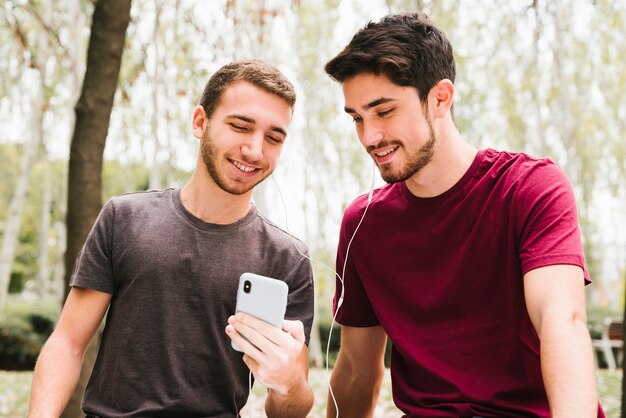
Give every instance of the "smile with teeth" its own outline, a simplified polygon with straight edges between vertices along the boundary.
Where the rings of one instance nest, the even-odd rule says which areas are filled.
[[[247,173],[248,173],[252,172],[256,170],[256,168],[245,165],[237,161],[231,160],[232,164],[236,166],[238,169]]]
[[[398,149],[398,146],[394,146],[396,147],[393,147],[381,152],[375,152],[374,154],[378,157],[383,157],[390,154],[391,153]]]

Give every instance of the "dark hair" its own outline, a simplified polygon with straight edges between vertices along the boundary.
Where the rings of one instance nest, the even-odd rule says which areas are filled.
[[[425,102],[431,88],[443,78],[454,82],[456,72],[452,46],[443,32],[423,13],[390,14],[377,22],[370,22],[356,33],[348,45],[335,57],[326,64],[325,70],[335,81],[342,82],[359,74],[368,72],[378,75],[385,75],[394,83],[401,86],[411,86],[416,88],[421,101]]]
[[[204,89],[200,103],[209,119],[218,105],[222,94],[231,84],[237,81],[246,81],[264,90],[269,93],[277,96],[287,102],[293,109],[296,99],[296,95],[294,87],[291,83],[275,66],[260,60],[247,60],[243,61],[236,61],[226,65],[219,69],[209,80]]]

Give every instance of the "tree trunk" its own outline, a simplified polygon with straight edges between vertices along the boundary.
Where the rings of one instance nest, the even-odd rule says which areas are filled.
[[[43,191],[43,199],[40,220],[38,243],[39,250],[38,259],[38,272],[36,293],[41,300],[51,294],[50,270],[48,244],[48,239],[51,226],[50,221],[50,213],[52,206],[52,183],[51,179],[52,175],[50,162],[46,160],[44,173],[45,177]]]
[[[83,60],[86,53],[86,45],[83,41],[82,33],[86,25],[86,17],[81,8],[81,0],[71,0],[67,4],[70,27],[70,37],[73,41],[67,44],[66,50],[71,62],[71,80],[68,86],[70,97],[67,110],[69,114],[68,124],[72,133],[75,128],[76,115],[74,109],[80,95],[82,82],[84,74],[84,64]],[[54,227],[58,239],[58,243],[54,266],[53,279],[54,296],[62,306],[66,294],[64,255],[66,250],[67,240],[66,225],[57,223]],[[65,220],[67,216],[67,182],[69,169],[66,164],[63,169],[63,184],[60,195],[56,197],[60,218]],[[68,143],[72,142],[70,137]]]
[[[65,250],[67,241],[66,236],[67,235],[66,226],[63,222],[57,222],[54,224],[54,228],[57,238],[57,256],[55,257],[54,268],[52,275],[53,287],[54,290],[53,294],[54,298],[58,303],[60,309],[64,301],[65,287],[64,274],[65,276],[65,270],[63,254]],[[65,217],[65,210],[63,213],[63,220]]]
[[[101,176],[103,155],[120,68],[126,33],[130,18],[131,0],[97,0],[95,4],[88,50],[86,70],[81,95],[76,106],[76,117],[74,133],[71,142],[68,181],[67,222],[67,247],[65,255],[65,273],[66,294],[69,290],[69,282],[76,258],[101,208]],[[91,355],[95,350],[90,349],[84,359],[83,368],[79,382],[70,402],[62,415],[63,418],[74,418],[83,416],[80,406],[85,387],[96,357]]]
[[[159,52],[159,38],[160,22],[161,6],[159,0],[155,0],[154,3],[155,8],[153,37],[152,42],[152,49],[154,54],[153,67],[151,82],[152,93],[151,126],[152,136],[151,140],[154,145],[152,160],[152,164],[150,168],[149,181],[149,189],[160,189],[161,187],[159,164],[159,159],[162,149],[159,132],[159,89],[160,79],[159,68],[161,64]]]

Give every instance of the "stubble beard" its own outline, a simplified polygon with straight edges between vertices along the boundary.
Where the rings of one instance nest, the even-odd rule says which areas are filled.
[[[203,138],[200,147],[202,158],[208,173],[217,186],[226,192],[235,195],[241,195],[245,194],[254,188],[258,184],[271,174],[271,171],[267,173],[264,177],[253,183],[238,184],[230,185],[226,180],[219,172],[217,166],[218,152],[213,140],[209,133],[209,127],[207,126],[204,131]]]
[[[384,164],[378,167],[382,178],[388,183],[392,183],[403,182],[409,179],[427,165],[433,158],[436,141],[436,135],[432,126],[431,120],[426,118],[429,130],[429,137],[427,142],[423,145],[414,153],[408,156],[408,160],[405,166],[398,172],[392,172],[391,169],[386,169]]]

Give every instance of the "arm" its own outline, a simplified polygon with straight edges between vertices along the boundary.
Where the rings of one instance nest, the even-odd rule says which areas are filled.
[[[302,350],[298,364],[298,375],[293,382],[295,383],[283,394],[276,390],[270,389],[265,404],[265,409],[267,417],[305,417],[312,407],[314,399],[313,391],[308,383],[308,350],[305,344]]]
[[[339,411],[337,411],[331,393],[329,392],[327,407],[327,418],[339,416],[343,418],[358,417],[373,417],[374,410],[378,399],[384,373],[384,355],[387,336],[381,326],[366,327],[365,328],[342,326],[341,337],[341,348],[332,375],[330,385],[335,398]]]
[[[244,353],[243,360],[254,375],[256,379],[268,388],[269,392],[265,406],[267,417],[305,417],[312,407],[313,403],[313,392],[308,383],[308,351],[305,344],[304,328],[302,322],[285,320],[281,330],[265,322],[240,312],[229,318],[229,324],[226,328],[226,332]]]
[[[57,326],[44,346],[39,356],[35,369],[30,397],[30,418],[49,417],[59,417],[69,400],[79,378],[84,352],[97,330],[111,300],[110,294],[74,287],[69,294]]]
[[[543,379],[553,417],[596,417],[598,405],[592,347],[586,324],[584,284],[583,272],[581,268],[573,265],[554,265],[529,271],[524,277],[524,290],[528,313],[541,342],[540,354]]]

